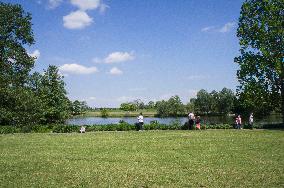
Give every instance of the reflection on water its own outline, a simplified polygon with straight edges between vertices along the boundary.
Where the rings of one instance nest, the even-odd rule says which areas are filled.
[[[137,118],[133,117],[110,118],[95,117],[84,117],[80,118],[76,118],[70,119],[66,121],[66,124],[77,125],[93,125],[112,124],[116,124],[120,121],[122,120],[128,123],[133,124],[137,122]],[[212,123],[216,124],[221,123],[226,123],[230,124],[234,123],[234,117],[230,116],[201,116],[202,122],[212,124]],[[152,121],[157,121],[162,124],[169,124],[175,121],[180,121],[182,125],[183,124],[187,121],[187,117],[180,117],[176,118],[170,117],[166,118],[146,117],[144,119],[144,123],[148,124]],[[258,123],[280,123],[281,121],[281,116],[279,115],[272,115],[268,117],[261,120],[255,118],[255,122]],[[248,117],[246,120],[243,116],[243,121],[245,124],[248,120]]]

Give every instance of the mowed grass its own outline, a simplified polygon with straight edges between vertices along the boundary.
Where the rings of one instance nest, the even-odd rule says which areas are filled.
[[[284,130],[207,130],[205,131],[150,131],[136,132],[132,131],[126,132],[98,132],[82,134],[77,133],[67,134],[20,134],[0,135],[0,187],[7,187],[284,187]]]

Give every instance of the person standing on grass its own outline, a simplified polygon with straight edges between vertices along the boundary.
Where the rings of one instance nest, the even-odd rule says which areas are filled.
[[[249,124],[251,129],[253,129],[253,113],[251,113],[249,117]]]
[[[242,122],[241,117],[239,114],[236,119],[236,125],[237,129],[241,129],[242,127],[241,126]]]
[[[142,113],[142,111],[138,117],[137,117],[139,125],[139,130],[143,130],[143,127],[144,122],[143,118],[144,120]]]
[[[191,112],[188,114],[188,123],[189,127],[188,128],[189,130],[193,128],[193,126],[195,118],[194,114]]]
[[[195,123],[196,123],[196,129],[200,130],[201,128],[201,123],[200,125],[201,119],[200,121],[200,116],[197,116]]]

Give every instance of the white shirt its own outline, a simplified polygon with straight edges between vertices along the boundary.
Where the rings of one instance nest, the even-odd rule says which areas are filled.
[[[194,119],[194,114],[193,113],[189,113],[188,117],[190,118],[188,119]]]
[[[138,119],[138,122],[143,122],[143,116],[141,115],[139,115],[137,119]]]
[[[250,115],[249,120],[250,123],[253,123],[253,115]]]

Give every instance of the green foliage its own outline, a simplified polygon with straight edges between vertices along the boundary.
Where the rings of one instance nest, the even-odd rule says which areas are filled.
[[[180,96],[176,96],[178,95],[172,97],[167,101],[163,100],[161,101],[157,101],[156,104],[157,112],[158,116],[163,117],[171,116],[174,117],[181,116],[185,114],[185,110],[184,106],[179,97]]]
[[[70,103],[69,105],[70,105],[72,115],[78,115],[82,114],[89,108],[86,103],[85,101],[81,101],[75,100],[75,101]]]
[[[80,130],[80,126],[64,125],[57,125],[56,127],[55,125],[52,131],[52,132],[57,133],[66,133],[79,132]]]
[[[34,65],[35,59],[28,54],[25,47],[33,44],[34,42],[31,19],[31,15],[29,13],[25,13],[20,5],[13,5],[0,2],[0,100],[0,125],[26,125],[42,123],[62,122],[69,116],[68,105],[69,101],[66,95],[62,78],[58,73],[57,67],[51,66],[45,71],[44,76],[36,72],[31,75],[29,74]],[[29,127],[24,126],[25,131],[29,131]]]
[[[34,65],[34,59],[28,55],[28,54],[24,46],[25,45],[31,46],[34,42],[34,38],[33,33],[31,27],[32,26],[31,19],[32,19],[30,13],[25,13],[20,5],[16,5],[8,4],[0,2],[0,88],[14,87],[18,87],[23,86],[27,79],[30,71]]]
[[[187,108],[188,112],[193,112],[193,111],[199,114],[227,114],[233,111],[236,97],[234,93],[231,89],[225,88],[224,88],[219,92],[218,92],[214,90],[210,93],[203,89],[197,92],[197,97],[195,98],[190,99],[190,104],[189,102],[186,106],[186,110]]]
[[[50,123],[57,123],[62,122],[68,117],[69,117],[70,112],[69,111],[69,100],[66,95],[67,95],[67,93],[64,87],[65,85],[63,78],[58,72],[58,68],[55,66],[49,66],[47,70],[45,71],[44,72],[41,83],[42,84],[39,90],[40,96],[45,108],[44,113],[45,122]]]
[[[131,103],[123,103],[120,105],[120,109],[124,111],[133,111],[137,110],[137,106],[135,104]]]
[[[103,108],[102,110],[101,108],[101,117],[104,117],[105,118],[109,116],[109,114],[107,110],[108,109]]]
[[[240,68],[237,73],[240,84],[239,90],[238,92],[241,99],[242,105],[249,108],[256,113],[263,113],[268,114],[273,110],[277,110],[282,109],[283,123],[284,121],[284,65],[283,61],[284,53],[284,31],[283,27],[284,23],[284,4],[283,0],[247,0],[242,6],[239,21],[237,35],[239,38],[241,47],[240,51],[241,55],[235,58],[235,62],[239,65]]]
[[[208,113],[212,111],[211,106],[212,108],[212,100],[213,102],[211,95],[205,90],[203,89],[197,92],[197,97],[194,104],[195,108],[195,111],[199,113],[204,113],[204,112],[208,114]]]

